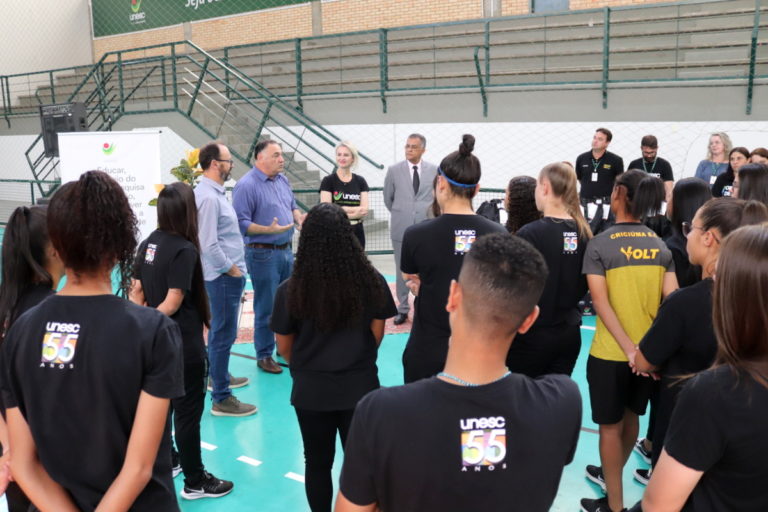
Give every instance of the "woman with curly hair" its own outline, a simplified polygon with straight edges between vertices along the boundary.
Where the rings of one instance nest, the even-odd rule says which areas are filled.
[[[67,281],[62,289],[14,322],[3,343],[0,369],[13,454],[11,468],[15,479],[39,509],[66,512],[102,510],[179,511],[172,480],[168,417],[169,399],[184,395],[179,327],[163,314],[112,295],[111,273],[117,265],[124,294],[130,285],[137,220],[121,187],[104,172],[88,171],[56,192],[48,208],[48,232],[52,244],[64,264]]]
[[[289,363],[293,383],[291,402],[295,409],[304,445],[306,470],[305,474],[306,494],[312,512],[330,512],[333,494],[331,471],[334,459],[337,431],[344,446],[356,403],[367,393],[379,387],[378,372],[376,364],[378,346],[383,338],[385,320],[398,313],[385,279],[374,268],[365,255],[342,208],[331,203],[320,203],[310,210],[303,222],[293,274],[277,288],[270,327],[275,333],[279,352]]]
[[[508,214],[506,227],[510,234],[514,234],[522,227],[527,224],[541,218],[541,214],[536,206],[535,193],[537,182],[535,178],[528,176],[518,176],[511,179],[506,190],[504,204]]]

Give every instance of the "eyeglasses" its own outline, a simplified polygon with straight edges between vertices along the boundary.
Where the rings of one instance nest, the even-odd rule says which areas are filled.
[[[406,144],[405,147],[405,149],[412,149],[416,150],[423,149],[421,145],[412,145]]]
[[[214,158],[213,160],[220,162],[227,162],[232,166],[234,165],[234,161],[232,159],[228,159],[228,160]]]
[[[690,222],[682,222],[682,233],[687,239],[691,233],[694,229],[698,229],[704,232],[709,232],[718,244],[720,241],[715,234],[711,231],[699,226],[695,226]]]

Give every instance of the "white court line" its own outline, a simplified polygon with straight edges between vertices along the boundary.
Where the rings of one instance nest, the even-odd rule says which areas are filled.
[[[596,327],[590,326],[581,326],[581,329],[589,330],[593,331],[596,330]]]
[[[257,460],[244,455],[242,455],[235,460],[257,467],[262,464],[262,461]]]
[[[201,448],[211,451],[216,450],[218,446],[201,441],[200,446],[201,444]]]
[[[294,480],[301,483],[305,483],[305,477],[301,475],[297,474],[293,472],[289,472],[284,475],[286,478]]]

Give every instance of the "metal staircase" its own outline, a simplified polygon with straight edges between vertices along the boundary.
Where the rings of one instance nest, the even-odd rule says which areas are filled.
[[[334,147],[341,139],[292,105],[241,72],[238,68],[215,57],[190,41],[183,41],[105,54],[76,85],[64,102],[83,102],[86,106],[89,130],[109,131],[122,116],[176,112],[181,115],[212,139],[217,139],[228,145],[234,158],[246,165],[236,167],[234,178],[239,178],[250,166],[250,156],[259,139],[268,138],[282,142],[286,160],[286,172],[295,188],[318,190],[321,177],[335,170]],[[38,182],[57,178],[58,158],[45,156],[41,134],[25,153],[34,178]],[[361,158],[380,170],[383,166],[361,153]],[[40,195],[48,195],[53,189],[39,183]]]

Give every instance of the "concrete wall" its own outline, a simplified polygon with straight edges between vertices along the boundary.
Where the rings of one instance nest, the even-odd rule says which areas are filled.
[[[0,31],[0,74],[4,75],[80,65],[92,63],[90,17],[88,0],[70,0],[55,2],[48,0],[25,0],[21,2],[4,2],[3,27]]]

